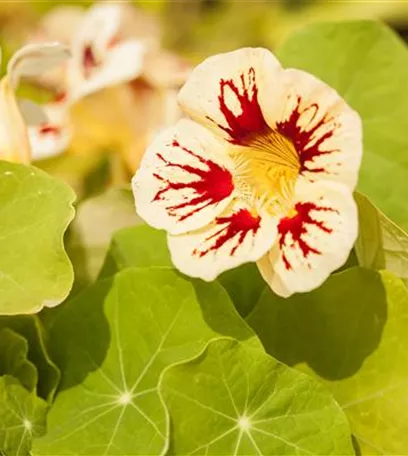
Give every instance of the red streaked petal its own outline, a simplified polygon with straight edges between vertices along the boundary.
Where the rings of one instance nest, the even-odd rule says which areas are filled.
[[[297,186],[297,194],[293,212],[279,221],[278,228],[278,241],[273,248],[258,264],[261,273],[273,290],[278,294],[285,297],[297,292],[309,291],[321,285],[331,273],[344,264],[354,244],[358,231],[357,210],[352,194],[346,186],[333,182],[323,182],[310,183],[302,179]]]
[[[261,48],[246,48],[236,51],[211,57],[198,66],[192,73],[186,84],[179,93],[179,101],[183,109],[192,117],[199,122],[208,126],[224,136],[231,144],[246,145],[250,136],[265,132],[269,128],[262,111],[260,101],[260,93],[262,89],[273,88],[274,75],[281,70],[280,64],[270,52]]]
[[[191,121],[182,120],[175,127],[168,130],[158,137],[147,151],[139,170],[133,179],[133,188],[136,201],[136,207],[139,215],[154,227],[165,229],[170,233],[177,234],[203,227],[215,219],[227,206],[232,199],[234,188],[232,173],[232,163],[224,148],[224,144],[213,136],[208,130]]]
[[[275,98],[270,100],[263,98],[261,104],[265,117],[269,124],[293,143],[299,156],[301,175],[312,181],[323,180],[329,180],[343,183],[353,190],[356,184],[362,155],[362,127],[359,115],[348,106],[335,90],[313,76],[300,70],[288,69],[282,72],[276,83]]]
[[[72,133],[69,123],[67,107],[64,103],[51,103],[43,107],[48,120],[38,125],[29,126],[28,131],[32,154],[33,161],[49,158],[60,154],[65,151],[68,147],[71,139]]]
[[[272,246],[276,239],[276,221],[271,217],[265,214],[260,215],[238,201],[235,201],[219,216],[209,225],[199,230],[176,236],[168,235],[168,243],[174,265],[182,272],[190,276],[209,281],[213,280],[222,272],[235,267],[246,262],[257,261]]]

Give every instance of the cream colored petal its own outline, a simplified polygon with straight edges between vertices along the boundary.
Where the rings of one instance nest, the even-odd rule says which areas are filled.
[[[30,163],[30,147],[28,139],[27,129],[22,115],[15,97],[14,91],[10,86],[8,79],[5,76],[0,83],[0,159],[20,163]]]
[[[70,94],[73,101],[75,101],[90,94],[111,86],[117,85],[134,79],[139,76],[142,71],[143,65],[143,60],[146,50],[144,45],[137,41],[129,41],[118,44],[103,56],[100,65],[98,64],[89,76],[85,78],[84,68],[77,65],[69,67],[69,78]]]
[[[180,88],[186,81],[192,70],[191,65],[184,59],[173,53],[162,50],[147,53],[144,63],[142,76],[147,83],[158,89],[169,89]]]
[[[21,77],[32,77],[47,71],[65,62],[70,56],[70,50],[64,45],[56,43],[45,43],[43,44],[28,44],[15,53],[10,60],[8,64],[7,71],[11,86],[16,88]]]
[[[182,120],[176,126],[165,131],[153,142],[144,155],[141,165],[132,182],[137,212],[147,223],[156,228],[160,228],[174,234],[182,233],[203,227],[213,220],[224,210],[233,198],[234,188],[232,163],[225,150],[225,145],[211,134],[208,130],[189,120]]]
[[[312,181],[323,180],[337,181],[343,183],[353,190],[356,186],[363,148],[361,118],[340,96],[335,90],[313,76],[303,71],[292,69],[287,69],[276,79],[273,97],[267,97],[266,93],[260,98],[263,112],[269,125],[291,140],[295,147],[299,156],[301,175]]]
[[[46,116],[46,120],[36,125],[29,126],[28,130],[32,154],[32,159],[35,161],[49,158],[63,153],[69,146],[72,134],[66,105],[63,103],[51,103],[44,106],[44,112]]]
[[[278,240],[274,247],[258,263],[259,270],[266,281],[274,292],[281,296],[286,297],[298,292],[307,292],[320,286],[329,276],[333,272],[345,263],[355,242],[358,231],[358,220],[357,209],[352,194],[346,186],[335,182],[323,181],[312,183],[301,179],[298,183],[296,190],[296,200],[293,214],[281,219],[278,225]]]
[[[256,261],[268,251],[276,240],[277,231],[276,226],[276,220],[266,213],[259,213],[239,200],[234,200],[213,222],[201,229],[176,236],[168,235],[168,244],[173,263],[182,273],[208,281],[212,281],[220,274],[225,271],[236,267],[244,263]]]
[[[217,55],[207,59],[194,69],[186,84],[179,93],[179,101],[185,112],[198,122],[211,128],[234,144],[242,144],[251,135],[263,132],[268,128],[260,104],[260,94],[266,92],[273,101],[275,88],[274,83],[282,69],[279,63],[272,53],[265,49],[259,48],[245,48],[233,52]]]

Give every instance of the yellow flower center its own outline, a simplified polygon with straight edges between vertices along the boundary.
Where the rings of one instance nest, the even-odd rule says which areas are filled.
[[[265,133],[256,135],[248,140],[247,145],[234,147],[231,151],[231,155],[236,164],[237,172],[235,179],[236,187],[241,194],[242,198],[252,205],[258,202],[273,215],[287,213],[293,205],[294,188],[300,169],[300,163],[298,155],[292,142],[277,131],[270,130]]]

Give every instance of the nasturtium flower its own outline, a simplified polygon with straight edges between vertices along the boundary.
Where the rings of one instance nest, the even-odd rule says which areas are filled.
[[[79,7],[60,6],[51,11],[42,21],[31,39],[35,42],[52,39],[61,40],[71,48],[72,57],[63,70],[41,75],[37,83],[55,92],[57,98],[47,107],[49,122],[29,131],[35,158],[40,159],[58,155],[70,146],[70,152],[79,155],[97,150],[115,150],[120,152],[128,167],[133,171],[137,168],[148,141],[156,130],[175,122],[181,117],[179,111],[173,109],[176,92],[185,81],[188,68],[175,54],[164,51],[160,45],[160,26],[154,18],[136,7],[125,3],[98,2],[87,10]]]
[[[15,94],[21,78],[31,77],[62,63],[69,55],[67,48],[58,44],[52,44],[30,45],[25,46],[15,53],[10,60],[7,67],[7,73],[0,82],[0,115],[1,119],[0,126],[0,159],[14,162],[29,163],[31,158],[31,151],[28,133],[27,125],[36,125],[41,123],[47,118],[41,107],[27,100],[17,100]]]
[[[297,292],[305,292],[317,287],[335,270],[345,262],[355,241],[358,229],[357,212],[352,193],[356,185],[362,153],[362,130],[360,118],[334,90],[310,74],[296,69],[284,69],[273,55],[265,49],[247,48],[209,58],[197,67],[179,93],[179,103],[190,119],[184,119],[157,138],[146,151],[139,170],[132,180],[138,214],[154,227],[167,230],[169,247],[174,264],[183,273],[209,281],[214,279],[222,272],[246,262],[256,261],[263,277],[276,293],[285,297]]]

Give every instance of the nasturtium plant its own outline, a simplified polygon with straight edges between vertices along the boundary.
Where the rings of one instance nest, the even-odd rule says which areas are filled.
[[[50,402],[52,402],[55,393],[60,379],[60,373],[54,362],[50,358],[46,345],[44,328],[38,315],[21,315],[19,316],[6,316],[0,317],[0,331],[9,330],[18,335],[25,341],[24,344],[28,349],[26,357],[28,362],[34,366],[38,375],[38,380],[35,384],[36,391],[38,396]],[[20,382],[25,384],[25,379],[19,378]]]
[[[408,291],[401,280],[388,271],[378,272],[362,268],[352,268],[333,276],[319,289],[307,295],[298,295],[284,301],[266,289],[247,320],[259,336],[267,352],[283,362],[316,376],[325,382],[349,418],[352,431],[362,454],[406,454],[408,443],[404,430],[407,420],[405,403],[408,398],[406,384],[408,380],[407,363],[408,350],[407,331]]]
[[[110,279],[104,279],[93,291],[87,290],[63,306],[49,328],[51,351],[62,372],[62,388],[48,416],[48,434],[34,444],[34,455],[74,453],[79,454],[161,454],[168,445],[169,419],[166,408],[157,391],[157,386],[162,370],[169,365],[196,356],[212,338],[226,335],[245,340],[254,336],[248,326],[240,319],[226,293],[216,284],[207,285],[211,289],[195,291],[194,287],[170,268],[133,268],[124,270],[116,275],[110,288]]]
[[[34,392],[29,392],[13,377],[8,375],[0,376],[0,446],[1,454],[8,456],[29,456],[33,438],[42,435],[45,431],[45,424],[47,408],[47,403],[36,396]]]
[[[114,234],[101,271],[101,277],[105,277],[111,275],[120,270],[127,267],[143,267],[147,266],[166,267],[172,267],[170,255],[167,246],[166,235],[163,231],[155,230],[144,224],[138,226],[126,228],[118,231]]]
[[[376,208],[366,196],[357,193],[355,196],[359,209],[359,236],[356,242],[355,249],[359,264],[362,266],[379,270],[383,269],[387,269],[403,280],[408,286],[408,234],[395,224],[378,209]]]
[[[0,330],[0,375],[10,375],[18,379],[23,386],[29,391],[33,391],[37,384],[38,380],[38,376],[36,368],[27,358],[28,348],[27,340],[7,327]]]
[[[258,347],[248,346],[235,340],[219,339],[211,342],[200,356],[188,362],[170,367],[164,373],[160,383],[160,390],[167,405],[172,421],[173,430],[168,454],[177,455],[193,454],[220,455],[325,455],[334,454],[353,455],[349,425],[346,418],[326,389],[315,380],[281,364],[266,354]],[[325,431],[324,436],[320,432],[323,427]]]
[[[0,162],[0,203],[1,207],[0,232],[0,248],[2,253],[0,259],[0,315],[10,315],[39,312],[43,307],[52,307],[58,305],[67,297],[73,282],[73,270],[63,245],[63,235],[74,214],[73,206],[74,194],[70,188],[58,180],[35,168],[6,162]]]
[[[30,38],[33,42],[49,37],[68,44],[72,58],[51,74],[42,74],[38,58],[45,56],[49,66],[68,56],[67,46],[57,46],[62,56],[48,55],[48,45],[29,45],[9,63],[10,90],[21,76],[29,76],[43,105],[21,103],[21,109],[2,91],[3,128],[14,111],[25,149],[11,148],[13,158],[33,159],[38,167],[0,161],[0,456],[249,455],[408,455],[408,234],[407,182],[408,120],[408,53],[406,45],[387,26],[371,21],[312,24],[293,33],[274,54],[268,49],[249,47],[206,58],[195,69],[161,48],[159,29],[128,5],[100,4],[86,11],[62,7],[43,20]],[[125,152],[129,172],[117,152]],[[6,140],[14,128],[4,130]]]
[[[362,117],[364,145],[363,162],[359,180],[359,188],[365,193],[389,216],[404,228],[408,230],[408,211],[406,203],[408,172],[407,173],[408,125],[408,52],[406,45],[396,34],[383,24],[372,21],[350,21],[318,24],[312,24],[296,32],[285,41],[277,51],[278,57],[286,67],[298,68],[310,72],[335,88]],[[332,57],[329,61],[321,56]]]

